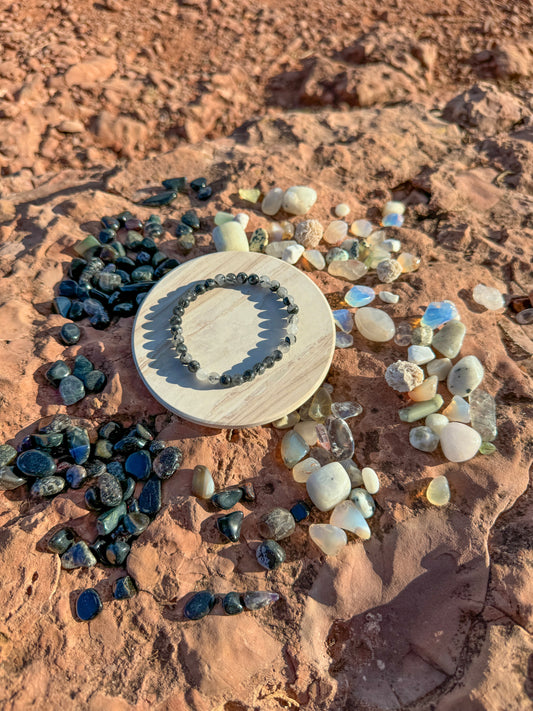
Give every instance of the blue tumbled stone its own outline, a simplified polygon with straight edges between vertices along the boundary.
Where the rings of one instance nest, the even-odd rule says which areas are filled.
[[[217,598],[209,591],[205,590],[197,593],[189,600],[184,609],[184,616],[191,620],[197,620],[203,618],[211,611],[215,604]]]
[[[404,216],[400,214],[394,213],[390,213],[383,218],[382,223],[383,226],[388,226],[401,227],[404,222]]]
[[[67,317],[69,310],[71,306],[71,300],[65,296],[59,296],[54,298],[53,303],[53,311],[65,317]]]
[[[349,289],[344,298],[345,302],[354,307],[361,307],[367,305],[373,301],[375,297],[375,292],[373,288],[365,286],[356,285]]]
[[[83,591],[79,596],[76,603],[76,612],[79,619],[83,621],[88,621],[93,619],[100,613],[103,608],[102,602],[96,590],[92,588]]]
[[[85,389],[82,381],[77,377],[73,375],[68,375],[62,379],[59,384],[59,391],[65,405],[72,405],[79,401],[85,397]]]
[[[455,305],[453,302],[446,300],[441,302],[431,302],[428,306],[422,318],[421,323],[434,329],[452,320],[459,318],[459,314]]]
[[[147,479],[151,471],[152,465],[150,456],[148,452],[142,450],[133,453],[129,455],[125,463],[125,471],[137,480],[142,480]]]

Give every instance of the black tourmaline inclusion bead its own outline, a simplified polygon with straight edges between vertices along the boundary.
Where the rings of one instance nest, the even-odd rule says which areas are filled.
[[[274,356],[269,355],[264,358],[263,362],[267,369],[268,368],[272,368],[274,365],[275,361],[273,357]]]
[[[230,375],[225,374],[220,377],[220,384],[225,387],[230,387],[232,384],[232,379]]]
[[[197,372],[200,368],[200,363],[197,361],[191,361],[187,366],[189,371],[193,373]]]
[[[215,280],[213,279],[207,279],[204,283],[206,290],[211,290],[215,288],[216,288],[217,285]]]
[[[278,350],[274,350],[271,354],[275,361],[279,361],[282,360],[283,356],[283,355],[282,351]]]
[[[198,283],[194,288],[195,293],[198,295],[200,295],[206,292],[206,289],[205,284],[202,283]]]
[[[252,381],[255,377],[255,374],[253,370],[248,369],[244,371],[243,376],[243,380],[244,382],[248,382]]]
[[[248,278],[248,276],[246,273],[242,272],[239,272],[236,277],[238,285],[239,284],[245,284]]]
[[[280,283],[278,281],[274,280],[272,280],[270,286],[270,290],[275,293],[276,292],[277,292],[280,287]]]
[[[291,314],[295,314],[299,313],[299,307],[295,304],[288,306],[287,311],[287,313]]]
[[[259,283],[259,276],[255,273],[248,276],[248,283],[252,285],[255,285]]]

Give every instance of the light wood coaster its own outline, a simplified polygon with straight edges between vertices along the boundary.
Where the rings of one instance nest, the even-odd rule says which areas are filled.
[[[251,427],[269,423],[297,409],[314,393],[327,375],[335,349],[335,327],[330,307],[320,290],[303,272],[286,262],[264,254],[243,252],[221,252],[203,256],[186,262],[162,278],[148,293],[136,316],[132,336],[133,357],[140,375],[151,394],[168,409],[186,419],[203,425],[220,428]],[[218,274],[241,273],[265,275],[280,282],[294,298],[299,308],[299,328],[296,342],[282,360],[249,383],[230,388],[200,384],[181,362],[171,347],[169,319],[180,295],[197,283]],[[216,288],[203,294],[186,309],[183,321],[185,342],[191,355],[208,372],[242,373],[271,353],[285,334],[283,327],[286,308],[268,289],[247,285],[227,288]]]

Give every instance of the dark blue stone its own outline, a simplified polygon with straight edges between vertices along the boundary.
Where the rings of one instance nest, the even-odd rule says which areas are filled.
[[[231,615],[242,613],[244,610],[244,608],[240,594],[236,592],[228,592],[224,597],[222,601],[222,605],[224,610],[226,614]]]
[[[182,193],[186,193],[187,183],[186,177],[177,177],[179,178],[166,179],[162,181],[162,186],[170,190],[175,190]]]
[[[267,570],[273,570],[277,568],[285,561],[286,555],[282,547],[275,541],[270,539],[261,543],[256,550],[256,557],[259,564]]]
[[[149,450],[151,454],[156,455],[158,454],[164,449],[168,446],[166,442],[161,440],[154,440],[150,443],[149,448]]]
[[[73,569],[83,567],[93,567],[96,563],[96,559],[85,542],[83,541],[79,541],[68,548],[66,552],[61,555],[61,564],[64,569]]]
[[[69,266],[68,273],[71,278],[77,281],[81,275],[81,274],[87,265],[87,261],[84,259],[78,257],[73,259]]]
[[[117,454],[128,455],[134,452],[142,449],[146,444],[146,440],[143,439],[133,434],[129,434],[118,441],[114,445],[114,450]]]
[[[103,538],[97,538],[94,543],[90,547],[90,551],[95,557],[97,561],[106,566],[110,565],[106,556],[107,545],[108,546],[110,542]]]
[[[31,495],[45,497],[54,496],[61,492],[65,487],[65,480],[58,476],[48,476],[36,480],[31,489]]]
[[[107,382],[107,377],[102,371],[98,370],[92,370],[84,376],[83,380],[86,390],[92,392],[101,392],[104,388]]]
[[[129,274],[135,269],[135,262],[131,258],[127,257],[119,257],[115,263],[117,270],[122,270]]]
[[[111,508],[118,506],[123,501],[123,490],[120,482],[116,477],[106,471],[105,473],[98,477],[97,484],[102,504],[106,507]]]
[[[79,341],[81,336],[81,332],[78,326],[74,323],[65,323],[62,327],[60,333],[60,337],[62,341],[65,345],[73,345]]]
[[[37,433],[30,436],[31,438],[32,446],[37,449],[48,450],[57,448],[61,446],[63,442],[63,433],[59,432],[51,432],[47,433]]]
[[[158,477],[151,477],[144,486],[139,496],[139,510],[147,515],[154,516],[160,509],[162,504],[161,481]]]
[[[89,359],[82,355],[77,355],[74,360],[74,364],[72,374],[78,378],[82,380],[85,374],[93,370],[94,366]]]
[[[151,472],[152,464],[150,456],[148,452],[142,450],[133,453],[129,455],[125,463],[125,471],[137,480],[143,480],[148,478]]]
[[[149,516],[143,513],[139,513],[131,512],[124,516],[122,523],[125,530],[132,536],[138,536],[147,528],[150,523],[150,519]]]
[[[110,317],[106,312],[96,314],[89,319],[90,324],[97,330],[103,330],[107,328],[110,324]]]
[[[140,512],[139,504],[138,500],[133,497],[126,501],[127,507],[128,514],[129,513],[136,513]]]
[[[188,225],[193,229],[199,229],[200,225],[200,221],[198,216],[195,210],[189,210],[182,216],[181,221],[187,225]]]
[[[177,196],[177,191],[170,189],[151,196],[142,201],[142,205],[150,206],[151,205],[158,206],[162,206],[170,204]]]
[[[206,187],[207,183],[207,179],[204,177],[200,177],[195,179],[190,182],[190,187],[196,192],[205,187]]]
[[[299,501],[291,507],[290,512],[294,518],[296,522],[300,522],[308,518],[310,514],[310,509],[305,502]]]
[[[59,296],[73,297],[77,296],[78,292],[78,283],[74,280],[62,280],[59,285]]]
[[[116,218],[119,222],[121,227],[124,227],[126,221],[134,217],[132,213],[126,210],[116,215]]]
[[[116,231],[120,228],[121,224],[117,218],[113,216],[105,216],[101,218],[101,223],[104,228],[112,229],[112,230]]]
[[[20,454],[16,461],[16,465],[19,471],[27,476],[38,477],[46,477],[51,476],[55,473],[57,468],[54,459],[47,453],[40,450],[30,449]]]
[[[225,537],[232,542],[236,542],[239,540],[244,514],[242,511],[236,511],[221,517],[217,518],[216,523],[219,532]]]
[[[141,266],[150,265],[151,263],[151,256],[148,252],[144,251],[142,251],[138,253],[135,261],[137,266]],[[132,277],[133,279],[133,274]]]
[[[67,440],[70,453],[76,464],[84,464],[88,459],[90,452],[90,442],[88,433],[84,428],[78,427],[72,427],[67,433]]]
[[[136,297],[138,294],[147,292],[152,288],[153,284],[147,281],[135,283],[127,284],[121,287],[120,290],[124,300],[130,300]]]
[[[206,616],[213,608],[216,602],[216,597],[209,591],[205,590],[197,593],[189,600],[184,609],[184,616],[191,620],[197,620]]]
[[[85,397],[85,390],[83,382],[77,377],[73,375],[68,375],[62,379],[59,384],[59,391],[64,404],[68,406],[76,403]]]
[[[47,544],[47,550],[53,553],[62,554],[74,543],[75,537],[75,532],[68,528],[58,530],[50,539]]]
[[[71,307],[68,314],[68,318],[74,321],[79,321],[85,317],[85,313],[82,302],[78,301],[73,301]]]
[[[137,305],[131,302],[121,302],[112,307],[112,311],[113,315],[120,317],[128,317],[134,314],[137,309]]]
[[[123,501],[120,505],[101,514],[97,519],[97,531],[100,536],[105,536],[112,532],[120,523],[122,518],[127,512],[126,506]]]
[[[182,222],[180,222],[177,226],[175,230],[175,234],[178,238],[179,237],[189,234],[193,232],[192,228],[188,225]]]
[[[198,199],[203,201],[207,200],[211,197],[212,193],[212,189],[209,185],[205,187],[201,188],[200,189],[197,194]]]
[[[98,240],[99,240],[101,244],[107,244],[114,241],[116,237],[116,231],[110,228],[106,228],[101,230],[98,236]]]
[[[52,306],[53,306],[53,311],[67,318],[71,305],[71,300],[65,296],[59,296],[54,298]]]
[[[177,259],[173,258],[169,258],[162,263],[155,269],[154,274],[154,279],[158,280],[171,271],[180,265],[180,263]]]
[[[60,360],[58,360],[46,371],[45,376],[50,383],[56,387],[58,387],[62,379],[69,375],[70,375],[71,371],[67,364]]]
[[[106,556],[107,560],[111,565],[118,566],[122,565],[125,561],[131,549],[129,544],[125,541],[121,540],[117,540],[110,544],[109,544],[106,550]]]
[[[155,269],[156,268],[161,264],[168,259],[168,255],[163,252],[159,251],[156,251],[152,256],[151,260],[151,264],[154,268]]]
[[[99,490],[94,486],[87,489],[84,496],[85,502],[88,509],[95,511],[101,511],[104,507],[100,499]]]
[[[65,479],[72,488],[76,489],[81,487],[87,478],[87,471],[83,466],[79,465],[72,465],[67,471],[65,475]]]
[[[241,488],[234,488],[212,494],[211,501],[215,507],[225,510],[229,509],[236,505],[243,497],[243,492]]]
[[[90,588],[83,591],[79,596],[76,603],[76,612],[79,619],[83,621],[88,621],[93,619],[100,613],[103,608],[102,602],[96,590],[92,588]]]
[[[111,461],[113,462],[108,462],[107,467],[107,471],[114,476],[120,481],[125,481],[126,477],[124,471],[122,463],[117,461]]]
[[[129,599],[133,597],[137,594],[136,586],[134,580],[130,576],[126,576],[116,580],[114,587],[114,593],[113,591],[114,598],[118,600]]]

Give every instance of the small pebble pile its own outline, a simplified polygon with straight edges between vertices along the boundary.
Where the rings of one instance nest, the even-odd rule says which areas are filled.
[[[45,377],[54,387],[58,389],[64,404],[68,406],[80,401],[89,393],[98,393],[103,390],[107,382],[107,377],[101,370],[95,369],[93,363],[87,358],[80,354],[74,358],[72,370],[64,360],[57,360],[46,370]]]

